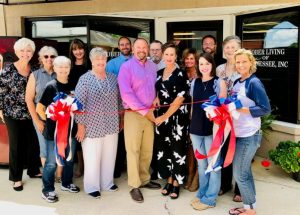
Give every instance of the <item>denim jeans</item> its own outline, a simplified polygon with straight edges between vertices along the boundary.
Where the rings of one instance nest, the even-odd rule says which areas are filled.
[[[247,137],[236,137],[236,149],[233,162],[233,174],[236,181],[240,190],[244,205],[245,208],[254,208],[256,201],[256,197],[255,199],[256,194],[254,182],[251,167],[252,160],[258,148],[260,147],[262,135],[258,130],[254,135]]]
[[[43,185],[43,192],[50,192],[55,190],[55,185],[54,187],[55,179],[55,173],[57,165],[56,160],[54,149],[54,144],[55,144],[53,140],[46,140],[47,151],[47,155],[45,164],[43,172],[43,179],[42,177]],[[72,138],[72,145],[71,149],[72,155],[72,159],[69,161],[65,161],[65,163],[63,167],[62,178],[61,177],[62,182],[62,186],[66,187],[72,183],[73,183],[73,159],[75,155],[76,143],[76,142],[75,138]]]
[[[47,154],[46,151],[46,140],[43,135],[38,129],[37,125],[33,122],[34,127],[38,138],[40,150],[40,157],[42,158],[46,158]]]
[[[221,183],[221,171],[213,172],[215,171],[205,174],[205,172],[210,161],[211,161],[212,157],[210,157],[206,159],[197,159],[198,164],[199,180],[199,184],[200,186],[196,196],[200,199],[201,202],[207,205],[214,206],[216,205],[216,198],[217,198]],[[197,149],[201,154],[206,155],[207,155],[211,147],[212,143],[212,135],[208,136],[200,136],[192,134],[190,134],[194,151]]]

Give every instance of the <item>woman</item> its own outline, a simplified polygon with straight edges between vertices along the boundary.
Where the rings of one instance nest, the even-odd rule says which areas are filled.
[[[195,158],[193,149],[191,141],[189,137],[188,138],[188,142],[189,142],[187,150],[187,163],[188,175],[186,183],[184,187],[184,188],[190,190],[188,191],[193,192],[197,190],[199,186],[199,176],[197,168],[197,162]],[[199,70],[198,69],[198,63],[199,57],[196,50],[192,48],[190,49],[185,49],[183,52],[182,56],[182,60],[184,64],[184,70],[186,71],[189,81],[192,82],[192,80],[198,77]],[[188,97],[185,102],[190,103],[192,98]],[[188,105],[188,110],[191,110],[190,105]]]
[[[169,195],[173,199],[177,199],[179,196],[179,186],[183,183],[186,176],[185,168],[186,158],[187,136],[187,128],[189,119],[186,105],[181,105],[188,95],[189,87],[189,82],[186,73],[176,67],[177,50],[175,45],[172,43],[167,43],[162,46],[163,54],[163,59],[166,65],[165,69],[159,70],[157,73],[157,79],[156,86],[157,96],[154,102],[155,105],[166,105],[168,106],[159,108],[157,112],[157,118],[155,119],[156,129],[156,134],[155,138],[156,144],[158,176],[160,178],[167,179],[167,182],[165,186],[161,191],[162,195]]]
[[[236,70],[235,66],[234,55],[235,51],[241,48],[241,41],[238,36],[232,35],[234,36],[229,36],[224,39],[223,44],[223,52],[227,62],[218,66],[217,69],[217,76],[225,81],[227,86],[228,94],[230,97],[233,87],[233,83],[241,76]],[[224,194],[232,189],[232,165],[227,166],[229,167],[222,168],[221,173],[221,188],[219,192],[219,196]],[[237,184],[235,184],[235,187],[233,201],[238,202],[242,201],[239,190]],[[228,147],[229,141],[229,134],[226,140],[221,152],[221,157],[225,158]]]
[[[69,83],[70,83],[72,87],[72,91],[76,89],[75,88],[77,84],[80,77],[87,72],[90,68],[87,58],[86,53],[86,47],[83,41],[79,39],[74,39],[71,43],[70,45],[69,56],[71,60],[71,69],[69,77]],[[84,168],[82,151],[81,144],[77,142],[76,146],[77,160],[77,169],[75,172],[75,177],[79,177],[83,175]]]
[[[190,134],[194,150],[198,150],[202,155],[207,155],[211,147],[213,138],[213,122],[208,119],[205,112],[199,103],[201,101],[208,100],[210,96],[217,94],[220,97],[226,98],[227,91],[225,82],[217,77],[216,76],[216,66],[213,57],[208,53],[201,53],[199,60],[200,77],[193,81],[191,87],[192,102],[197,102],[192,105],[192,110],[190,130]],[[205,172],[212,157],[205,159],[198,159],[199,187],[196,197],[191,203],[192,207],[196,210],[204,210],[210,208],[215,207],[221,181],[221,171],[206,173]]]
[[[77,140],[82,143],[83,156],[84,160],[84,191],[94,198],[99,198],[101,195],[100,191],[115,191],[119,188],[113,183],[113,176],[117,149],[119,126],[119,116],[118,112],[121,108],[121,103],[118,85],[117,84],[117,77],[111,73],[106,73],[107,51],[97,47],[92,49],[90,53],[90,59],[92,63],[92,70],[83,75],[79,80],[75,90],[75,96],[83,104],[84,114],[75,116],[78,124]]]
[[[45,112],[46,108],[53,102],[53,98],[57,95],[58,92],[68,94],[66,95],[71,95],[71,86],[68,82],[68,77],[70,70],[71,63],[69,59],[63,56],[58,56],[53,63],[54,67],[53,68],[56,74],[56,78],[48,83],[37,105],[37,111],[40,117],[46,122],[45,127],[45,131],[43,132],[47,148],[46,153],[46,159],[43,174],[43,181],[42,198],[51,203],[58,201],[58,197],[55,191],[55,173],[57,166],[55,151],[55,143],[56,145],[55,137],[57,122],[56,122],[49,118],[46,119]],[[61,191],[68,191],[72,193],[77,193],[81,190],[77,186],[73,184],[73,156],[68,160],[64,160],[63,172],[61,180]],[[73,155],[75,151],[76,144],[75,139],[75,134],[76,128],[72,127],[71,136],[70,138],[72,142],[71,146],[68,150]]]
[[[233,174],[240,190],[244,206],[241,208],[234,208],[229,211],[230,214],[255,215],[256,199],[256,194],[253,176],[251,169],[251,162],[255,154],[261,143],[261,139],[262,135],[260,130],[261,124],[261,117],[271,112],[269,101],[263,85],[259,79],[254,74],[256,71],[256,60],[250,50],[240,49],[234,54],[236,69],[241,76],[235,83],[233,87],[233,91],[241,102],[243,106],[239,111],[240,115],[238,119],[234,119],[233,121],[236,137],[236,149],[233,162]]]
[[[38,138],[39,142],[40,150],[40,157],[43,168],[45,163],[46,157],[46,145],[45,140],[43,134],[45,123],[43,120],[41,120],[36,111],[36,105],[39,101],[45,88],[47,83],[55,78],[56,76],[53,70],[53,61],[57,55],[57,51],[52,47],[48,46],[43,46],[40,50],[38,54],[41,68],[33,72],[29,77],[26,89],[25,100],[29,111],[33,121]]]
[[[23,168],[26,162],[28,168],[26,173],[31,177],[41,176],[41,174],[39,169],[40,163],[38,152],[38,143],[36,135],[28,109],[25,102],[25,91],[28,78],[31,72],[31,67],[29,63],[35,50],[35,46],[34,42],[26,38],[18,39],[14,45],[15,54],[19,59],[15,62],[8,65],[0,76],[0,117],[3,118],[3,115],[7,126],[9,138],[9,180],[14,181],[13,188],[16,191],[22,191],[23,187],[22,180]]]
[[[196,78],[198,77],[198,73],[199,73],[198,69],[198,65],[197,65],[199,57],[196,50],[192,48],[190,49],[185,49],[183,52],[182,56],[182,60],[184,64],[183,67],[187,74],[189,80],[191,81]]]

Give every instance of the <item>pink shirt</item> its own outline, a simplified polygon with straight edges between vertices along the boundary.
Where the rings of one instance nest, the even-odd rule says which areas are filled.
[[[144,63],[140,62],[137,58],[133,56],[130,60],[122,64],[118,77],[118,82],[121,96],[123,101],[123,105],[125,109],[130,109],[135,110],[139,109],[147,108],[151,107],[153,101],[156,95],[155,90],[156,74],[157,68],[156,64],[148,60]],[[144,109],[144,110],[137,111],[144,116],[150,110]]]

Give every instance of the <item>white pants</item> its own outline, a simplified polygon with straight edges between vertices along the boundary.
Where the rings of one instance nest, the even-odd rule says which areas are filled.
[[[109,190],[113,183],[113,179],[114,171],[118,140],[118,133],[110,135],[100,138],[85,138],[82,143],[82,147],[84,160],[84,189],[86,193],[89,193],[97,191],[105,190]]]

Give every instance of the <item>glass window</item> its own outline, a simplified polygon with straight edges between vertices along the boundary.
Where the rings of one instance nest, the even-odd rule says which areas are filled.
[[[242,43],[244,48],[252,50],[257,60],[258,69],[256,74],[263,82],[265,86],[273,108],[278,109],[274,112],[278,115],[278,119],[283,121],[295,123],[300,122],[300,117],[298,114],[298,105],[299,97],[298,93],[299,75],[299,40],[298,36],[299,22],[299,8],[291,8],[293,9],[278,10],[240,16],[237,17],[237,30],[238,34],[242,39]]]

